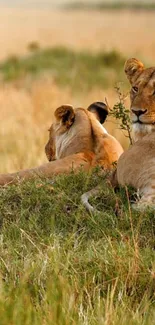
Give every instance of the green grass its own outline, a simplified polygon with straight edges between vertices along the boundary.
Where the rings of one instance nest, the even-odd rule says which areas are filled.
[[[100,1],[96,3],[90,3],[88,2],[86,3],[79,1],[72,3],[67,2],[69,3],[63,7],[66,9],[75,9],[73,10],[80,9],[84,9],[89,10],[87,9],[102,10],[145,10],[150,11],[155,10],[155,2],[149,1],[138,1],[140,2],[134,1],[117,1],[111,2],[105,1]]]
[[[82,52],[78,52],[65,48],[61,47],[42,49],[38,48],[25,57],[12,56],[0,64],[0,73],[3,80],[10,81],[24,78],[29,75],[36,77],[43,72],[47,71],[56,83],[62,86],[70,86],[72,89],[83,90],[91,89],[93,87],[107,87],[112,86],[119,80],[124,79],[122,67],[126,59],[118,52],[116,51],[105,52],[103,51],[95,53],[83,51]]]
[[[37,179],[34,181],[0,188],[0,224],[1,228],[0,237],[0,300],[1,324],[22,325],[41,324],[61,325],[66,324],[85,325],[112,324],[117,325],[136,324],[152,325],[155,321],[154,303],[155,297],[155,216],[153,212],[138,213],[130,210],[126,191],[122,189],[119,193],[115,194],[112,189],[105,184],[100,169],[96,169],[92,174],[87,174],[81,171],[77,174],[72,173],[67,176],[59,176],[50,181]],[[92,204],[102,212],[90,216],[81,205],[80,198],[82,193],[94,187],[98,183],[102,184],[101,198],[92,198]]]

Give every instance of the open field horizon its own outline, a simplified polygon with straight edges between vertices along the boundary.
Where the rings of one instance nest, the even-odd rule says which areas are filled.
[[[133,12],[131,17],[131,11],[112,12],[110,11],[103,12],[92,10],[94,11],[72,10],[67,11],[53,10],[36,10],[0,8],[0,36],[1,44],[0,59],[4,59],[11,55],[22,55],[26,53],[28,44],[33,41],[37,41],[42,47],[64,46],[78,50],[83,49],[88,49],[91,51],[102,50],[100,49],[108,50],[115,49],[126,55],[126,57],[133,56],[138,56],[142,59],[144,58],[149,62],[155,61],[155,42],[153,32],[155,25],[154,12]]]

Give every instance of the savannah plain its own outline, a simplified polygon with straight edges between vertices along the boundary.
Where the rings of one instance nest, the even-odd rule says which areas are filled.
[[[82,170],[75,174],[57,176],[51,180],[43,179],[0,188],[0,325],[155,325],[155,253],[155,216],[153,211],[141,212],[133,211],[128,198],[135,197],[134,189],[122,189],[116,193],[106,183],[101,169],[95,169],[92,173],[86,174]],[[117,84],[125,94],[125,106],[129,109],[129,84],[122,69],[127,58],[136,57],[149,66],[155,64],[155,11],[107,10],[61,10],[0,8],[0,165],[0,173],[11,172],[39,165],[47,161],[43,150],[48,138],[48,129],[52,122],[54,110],[63,103],[71,104],[75,107],[81,106],[86,107],[96,100],[103,101],[107,99],[111,109],[119,100],[115,87]],[[102,185],[100,198],[92,198],[91,202],[101,212],[90,216],[81,204],[80,198],[83,193],[97,185]],[[116,121],[109,117],[105,127],[127,148],[128,140]]]
[[[87,51],[91,53],[99,52],[117,51],[123,57],[122,62],[119,66],[119,72],[121,72],[121,77],[115,70],[115,61],[113,67],[102,71],[105,81],[99,85],[95,83],[95,76],[93,74],[89,77],[94,80],[91,89],[85,89],[84,83],[89,81],[83,81],[82,71],[80,71],[79,82],[81,85],[80,92],[78,88],[73,91],[71,85],[66,82],[61,88],[49,70],[42,71],[34,78],[28,75],[16,79],[11,82],[5,82],[2,77],[0,85],[0,109],[1,117],[0,134],[1,142],[0,165],[0,172],[11,172],[19,169],[37,165],[46,161],[44,153],[44,146],[48,137],[48,129],[52,121],[53,111],[62,104],[69,103],[75,106],[81,106],[85,107],[95,100],[100,100],[104,101],[106,97],[111,108],[118,100],[116,92],[114,88],[118,82],[126,83],[125,91],[128,92],[129,87],[123,72],[123,64],[125,59],[135,56],[150,65],[154,63],[155,59],[155,43],[153,31],[155,26],[154,12],[108,11],[59,10],[9,9],[2,8],[0,11],[0,39],[1,47],[0,56],[1,62],[13,56],[20,57],[30,55],[28,48],[29,44],[33,42],[37,42],[41,48],[50,48],[59,46],[63,46],[70,50],[81,52]],[[126,147],[126,139],[113,122],[109,129],[122,143]],[[74,84],[74,72],[67,68],[66,74],[70,75],[72,72]],[[112,81],[108,85],[108,79]],[[129,108],[129,103],[127,99],[127,105]]]

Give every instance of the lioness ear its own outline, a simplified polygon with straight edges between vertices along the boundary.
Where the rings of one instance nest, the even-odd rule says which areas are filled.
[[[106,104],[102,102],[96,102],[92,103],[88,108],[88,112],[89,111],[95,114],[96,118],[100,121],[101,124],[103,124],[108,114],[108,108]]]
[[[125,72],[131,84],[134,82],[136,76],[136,79],[140,73],[144,70],[144,66],[143,63],[138,60],[134,58],[130,58],[132,59],[128,59],[125,64],[124,69]]]
[[[73,107],[70,105],[62,105],[61,107],[57,108],[54,114],[57,120],[58,121],[62,121],[62,124],[66,126],[67,128],[71,126],[73,124],[75,116],[75,113]]]

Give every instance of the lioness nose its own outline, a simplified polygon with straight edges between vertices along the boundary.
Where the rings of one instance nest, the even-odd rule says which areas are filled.
[[[146,113],[147,112],[147,108],[146,110],[138,110],[132,109],[132,112],[138,117],[141,115]]]

